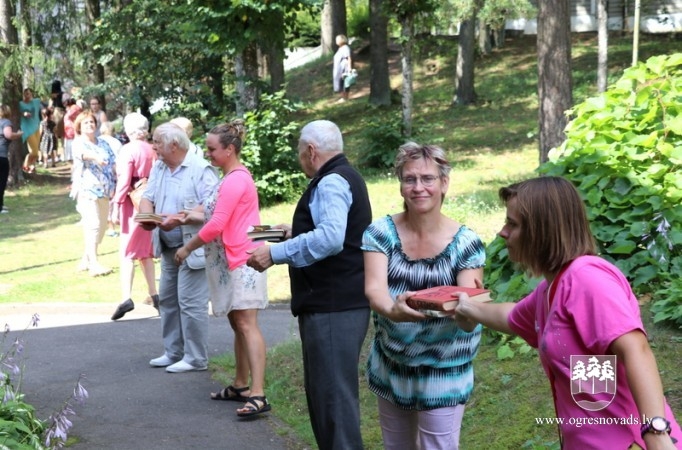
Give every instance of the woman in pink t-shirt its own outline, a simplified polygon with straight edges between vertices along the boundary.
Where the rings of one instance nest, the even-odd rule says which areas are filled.
[[[264,392],[265,362],[265,343],[257,321],[258,311],[265,308],[268,304],[266,275],[244,264],[250,255],[246,252],[264,244],[249,240],[247,233],[252,226],[260,224],[258,197],[256,186],[248,169],[240,163],[239,156],[244,139],[245,129],[243,120],[235,120],[229,123],[214,127],[207,136],[206,142],[207,154],[212,165],[221,168],[224,175],[213,194],[200,206],[187,213],[187,221],[205,220],[205,224],[198,234],[176,252],[175,260],[179,265],[193,250],[205,245],[206,271],[213,314],[217,316],[227,316],[235,335],[236,374],[232,384],[219,392],[210,394],[212,399],[245,402],[244,407],[237,410],[238,416],[251,416],[271,410]],[[252,382],[249,388],[249,374]]]
[[[510,258],[533,275],[545,278],[532,293],[518,303],[481,304],[461,297],[456,312],[496,330],[519,335],[538,350],[541,362],[551,384],[557,417],[563,420],[560,430],[563,449],[682,449],[682,433],[664,397],[661,379],[642,324],[638,303],[625,277],[616,266],[598,257],[583,203],[575,187],[565,179],[556,177],[540,177],[502,188],[499,193],[507,208],[506,222],[499,234],[505,241]]]

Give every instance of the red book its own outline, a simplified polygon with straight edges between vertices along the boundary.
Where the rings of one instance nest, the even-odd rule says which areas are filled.
[[[406,301],[407,305],[414,309],[421,310],[448,311],[454,310],[458,301],[457,293],[460,292],[466,293],[470,299],[480,302],[489,302],[492,300],[490,296],[490,291],[486,289],[482,289],[456,286],[438,286],[418,291]]]

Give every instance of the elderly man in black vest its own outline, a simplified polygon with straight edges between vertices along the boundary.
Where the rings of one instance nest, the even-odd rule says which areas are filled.
[[[343,152],[343,140],[339,128],[331,121],[319,120],[308,124],[302,129],[298,147],[299,158],[303,171],[311,180],[296,207],[291,227],[286,226],[288,239],[284,242],[255,249],[247,264],[262,272],[274,264],[288,263],[291,282],[291,307],[293,315],[298,317],[302,345],[306,394],[311,424],[320,450],[338,450],[361,449],[358,372],[359,355],[368,327],[370,311],[364,292],[364,269],[361,239],[372,218],[370,203],[365,182],[361,176],[349,163]]]

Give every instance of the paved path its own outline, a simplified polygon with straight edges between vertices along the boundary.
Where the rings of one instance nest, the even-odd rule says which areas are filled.
[[[79,374],[87,376],[84,384],[89,393],[87,404],[76,408],[77,416],[70,434],[79,440],[68,448],[76,450],[107,449],[125,450],[150,449],[305,449],[289,435],[286,427],[269,414],[239,420],[235,413],[238,403],[209,400],[209,392],[219,390],[221,386],[211,379],[210,371],[179,374],[170,374],[147,365],[150,359],[163,353],[160,334],[160,323],[154,309],[143,304],[117,322],[109,321],[113,306],[79,304],[0,305],[0,321],[11,325],[10,339],[21,334],[35,311],[42,317],[39,326],[23,332],[25,367],[22,389],[28,402],[35,406],[39,417],[45,419],[60,407],[72,392]],[[287,305],[275,305],[260,313],[260,322],[268,347],[298,337],[297,322],[291,315]],[[233,335],[226,320],[211,317],[209,332],[209,357],[232,351]]]

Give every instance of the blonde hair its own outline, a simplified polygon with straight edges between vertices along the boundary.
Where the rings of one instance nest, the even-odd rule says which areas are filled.
[[[11,109],[8,105],[4,104],[0,104],[0,118],[10,119],[11,115]]]
[[[81,135],[81,124],[85,119],[89,117],[91,118],[97,123],[96,117],[95,117],[94,113],[90,110],[84,110],[84,111],[80,113],[77,117],[74,122],[74,129],[77,135]]]
[[[245,137],[246,132],[245,123],[242,119],[236,119],[231,122],[215,126],[214,128],[210,130],[209,134],[216,135],[222,147],[226,148],[230,145],[235,146],[235,152],[237,155],[240,153]]]
[[[193,132],[193,125],[191,121],[187,118],[185,117],[178,117],[171,120],[170,121],[170,122],[179,126],[186,132],[187,136],[191,139]]]

